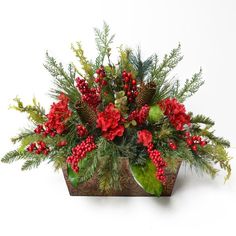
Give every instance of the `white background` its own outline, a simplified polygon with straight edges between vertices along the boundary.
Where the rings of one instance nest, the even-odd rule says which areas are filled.
[[[0,0],[0,7],[0,141],[0,156],[12,149],[10,138],[16,134],[18,129],[27,124],[24,116],[8,109],[11,99],[18,95],[28,104],[34,94],[47,109],[52,100],[46,95],[51,85],[51,78],[42,65],[46,50],[64,63],[74,60],[69,44],[80,39],[89,58],[95,56],[95,48],[93,34],[93,27],[100,27],[104,19],[116,35],[114,49],[122,43],[135,47],[141,46],[145,56],[157,51],[162,56],[181,42],[184,59],[174,73],[182,80],[188,78],[202,66],[205,83],[204,87],[192,98],[186,104],[187,109],[197,113],[202,113],[212,117],[216,122],[216,134],[228,138],[233,145],[229,151],[232,156],[236,156],[235,122],[236,118],[235,106],[236,96],[235,90],[236,20],[236,4],[235,0],[161,1],[121,1],[79,1],[63,0],[52,1],[46,0],[34,1]],[[137,235],[235,235],[236,194],[235,189],[235,159],[232,163],[233,174],[231,179],[224,185],[222,174],[213,181],[207,177],[200,177],[186,169],[182,168],[177,181],[174,195],[170,198],[107,198],[69,197],[61,172],[54,173],[50,165],[45,164],[38,169],[28,172],[20,172],[20,162],[12,165],[0,164],[0,235],[6,236],[25,235]]]

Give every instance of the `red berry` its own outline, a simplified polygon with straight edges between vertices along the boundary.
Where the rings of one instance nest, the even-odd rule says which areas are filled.
[[[107,85],[107,81],[105,80],[103,80],[102,85],[105,86]]]
[[[194,143],[193,142],[191,138],[187,138],[189,139],[186,139],[186,143],[190,146]]]
[[[203,148],[207,143],[206,141],[201,141],[200,144]]]
[[[185,132],[185,136],[188,137],[190,137],[190,132]]]
[[[127,75],[127,72],[125,71],[123,71],[122,76],[124,79]]]
[[[136,85],[136,80],[132,80],[132,84],[135,85]]]
[[[95,80],[96,83],[99,83],[100,82],[100,78],[98,76]]]
[[[129,77],[125,77],[125,79],[124,79],[127,84],[129,81]]]
[[[193,151],[197,151],[197,147],[198,146],[194,145],[191,147]]]
[[[124,87],[125,91],[126,90],[129,88],[128,84],[125,84]]]

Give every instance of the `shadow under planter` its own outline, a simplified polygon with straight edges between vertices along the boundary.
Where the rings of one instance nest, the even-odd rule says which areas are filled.
[[[133,176],[130,170],[128,159],[121,159],[121,171],[122,169],[120,178],[121,188],[122,190],[118,191],[102,192],[99,190],[98,183],[98,179],[96,173],[94,175],[91,179],[85,182],[80,184],[77,188],[73,187],[68,178],[67,171],[66,167],[62,169],[64,176],[69,192],[71,196],[153,196],[145,191],[136,181]],[[168,172],[167,170],[165,174],[167,179],[166,184],[163,189],[161,196],[171,196],[177,176],[181,165],[181,160],[176,168],[176,172]]]

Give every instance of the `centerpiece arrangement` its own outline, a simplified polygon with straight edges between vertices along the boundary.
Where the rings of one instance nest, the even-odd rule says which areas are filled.
[[[231,169],[229,163],[230,159],[225,148],[229,147],[229,141],[214,135],[212,129],[214,122],[208,117],[187,112],[183,103],[186,99],[194,94],[204,82],[201,77],[201,70],[196,73],[181,86],[179,81],[168,78],[170,73],[182,59],[180,52],[180,45],[174,49],[160,61],[156,53],[145,60],[141,57],[140,48],[135,52],[128,48],[119,47],[119,59],[114,64],[111,60],[111,45],[114,37],[110,32],[108,25],[104,23],[103,30],[95,29],[98,56],[94,62],[88,60],[85,56],[81,44],[72,45],[73,50],[80,63],[79,67],[71,63],[66,71],[63,66],[47,53],[45,67],[54,78],[54,87],[50,90],[50,94],[55,100],[47,114],[35,98],[32,105],[24,105],[18,96],[15,100],[16,104],[11,107],[21,112],[28,113],[28,117],[32,124],[32,128],[25,129],[12,139],[13,143],[21,143],[17,149],[6,154],[0,161],[7,163],[22,159],[24,163],[21,170],[27,170],[38,166],[44,161],[52,162],[55,169],[62,169],[64,173],[71,195],[170,195],[181,163],[185,163],[214,177],[218,171],[215,165],[226,171],[226,181],[230,176]]]

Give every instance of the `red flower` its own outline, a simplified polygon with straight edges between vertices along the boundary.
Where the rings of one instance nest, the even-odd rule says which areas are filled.
[[[138,143],[142,143],[144,146],[148,147],[148,146],[152,141],[152,133],[150,131],[146,130],[140,130],[142,131],[138,131]]]
[[[120,112],[117,108],[115,108],[114,104],[110,103],[105,109],[104,111],[99,113],[97,119],[97,128],[100,128],[102,131],[103,138],[104,137],[110,141],[111,141],[117,136],[122,136],[124,131],[124,126],[119,123],[123,120],[122,119]]]
[[[138,124],[138,125],[142,125],[147,119],[150,108],[147,104],[143,106],[139,109],[137,109],[131,112],[128,118],[129,121],[135,120]]]
[[[47,114],[47,118],[48,118],[47,122],[44,124],[46,128],[45,133],[46,131],[46,134],[55,132],[58,134],[60,134],[64,132],[65,128],[65,124],[66,120],[70,117],[72,113],[68,108],[68,106],[69,100],[67,96],[63,94],[62,94],[58,97],[59,101],[60,102],[54,103],[52,105],[49,114]]]
[[[180,103],[175,99],[168,98],[160,102],[160,106],[164,113],[168,118],[170,122],[175,128],[177,130],[183,131],[184,125],[190,125],[190,117],[186,112],[184,105]]]

